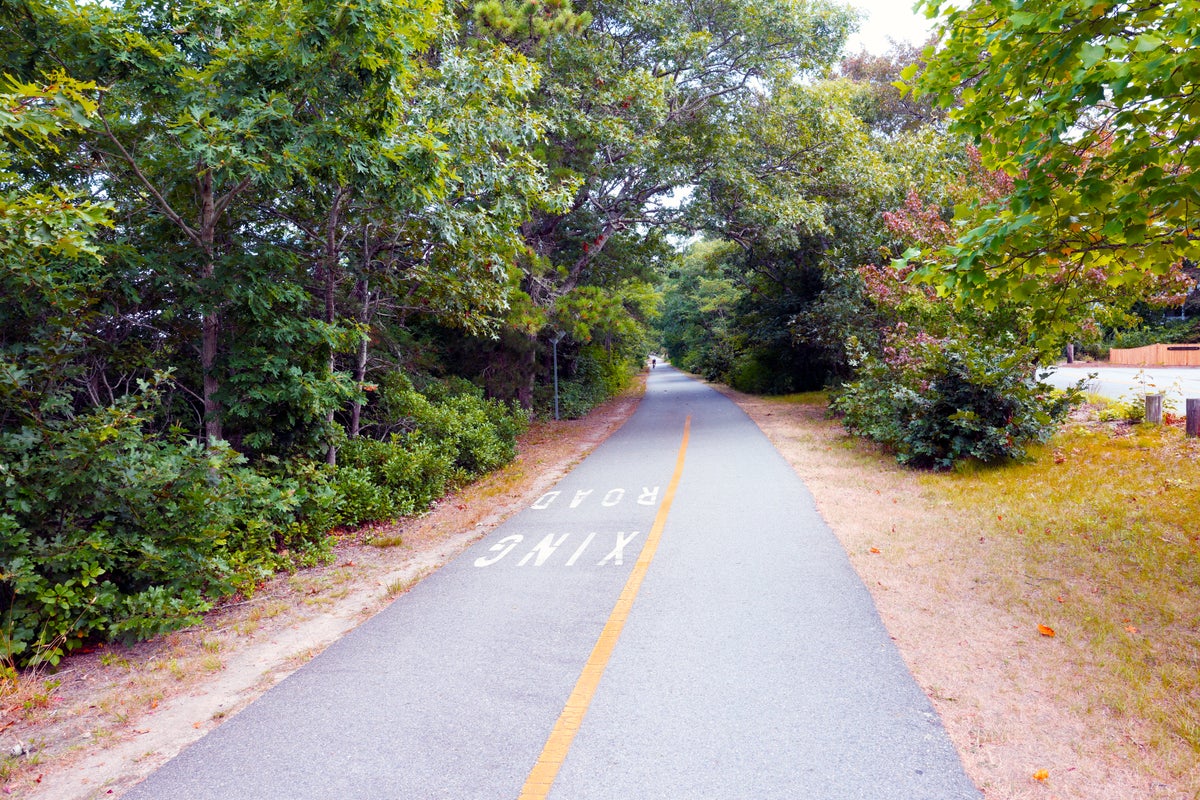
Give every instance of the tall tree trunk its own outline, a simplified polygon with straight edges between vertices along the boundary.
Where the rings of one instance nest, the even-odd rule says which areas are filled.
[[[220,328],[221,324],[219,311],[214,309],[205,313],[202,318],[202,335],[201,364],[203,372],[203,397],[205,432],[205,442],[208,447],[212,447],[223,438],[222,411],[217,395],[220,388],[220,382],[215,371],[215,367],[218,350]]]
[[[341,223],[341,214],[345,203],[352,193],[347,187],[338,186],[326,222],[324,252],[324,284],[323,288],[324,310],[324,321],[331,326],[336,320],[336,288],[339,275],[338,264],[340,257],[340,243],[338,235]],[[331,466],[337,464],[337,447],[332,439],[327,446],[326,461]],[[336,353],[331,346],[329,353],[328,367],[331,380],[336,368]],[[331,432],[335,423],[335,409],[331,408],[326,415],[327,427]]]
[[[212,169],[202,160],[196,165],[196,196],[199,204],[197,226],[191,226],[141,168],[138,161],[115,134],[101,111],[99,112],[105,134],[115,147],[136,178],[148,192],[161,212],[199,248],[201,255],[200,278],[210,285],[215,275],[215,233],[218,220],[232,201],[253,184],[253,176],[247,176],[221,196],[217,197]],[[213,292],[211,297],[201,297],[201,358],[204,441],[210,447],[223,440],[222,409],[217,398],[221,385],[216,369],[221,327],[221,299],[219,293]]]
[[[356,384],[361,387],[365,379],[369,342],[369,337],[364,335],[359,343],[356,357],[354,373]],[[365,275],[359,281],[355,291],[362,300],[360,322],[365,325],[370,323],[370,293],[368,280]],[[352,405],[350,422],[348,434],[350,439],[359,438],[361,427],[361,416],[362,404],[357,395]],[[363,268],[365,272],[367,263],[364,259]]]
[[[222,410],[217,396],[221,384],[216,373],[216,364],[219,348],[221,321],[219,298],[210,298],[211,306],[203,309],[201,321],[202,335],[201,350],[202,386],[205,438],[206,446],[211,447],[223,439]],[[201,273],[202,282],[210,284],[215,275],[214,245],[216,224],[218,215],[214,197],[212,171],[203,168],[198,179],[198,193],[200,204],[200,223],[198,232],[203,258]]]

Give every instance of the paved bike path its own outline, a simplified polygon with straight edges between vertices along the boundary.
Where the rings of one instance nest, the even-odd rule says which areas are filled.
[[[931,708],[900,660],[866,592],[799,479],[751,421],[730,400],[667,367],[652,372],[645,399],[628,423],[543,497],[127,793],[132,800],[247,800],[479,798],[513,800],[520,795],[657,521],[662,538],[588,708],[547,796],[559,800],[659,798],[674,800],[738,798],[948,800],[979,798]],[[664,506],[690,417],[681,475],[669,512]]]

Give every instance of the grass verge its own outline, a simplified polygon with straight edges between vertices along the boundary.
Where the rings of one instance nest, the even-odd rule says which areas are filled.
[[[965,469],[949,476],[925,478],[931,488],[1005,545],[1009,576],[1021,575],[1006,591],[1051,630],[1069,652],[1074,673],[1094,684],[1085,709],[1113,715],[1141,732],[1131,744],[1161,752],[1171,773],[1191,774],[1200,792],[1200,777],[1195,772],[1200,751],[1200,491],[1200,445],[1172,426],[1076,424],[1069,427],[1028,463],[988,469]]]

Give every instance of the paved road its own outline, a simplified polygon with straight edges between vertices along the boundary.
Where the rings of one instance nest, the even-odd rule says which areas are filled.
[[[1149,393],[1165,393],[1169,403],[1173,402],[1178,414],[1184,412],[1184,398],[1200,398],[1200,367],[1115,367],[1109,366],[1074,365],[1055,367],[1046,381],[1052,385],[1064,388],[1081,380],[1086,380],[1086,389],[1111,399],[1134,399]]]
[[[962,800],[979,798],[928,702],[903,665],[867,594],[798,478],[748,418],[726,398],[669,368],[654,369],[645,399],[631,420],[548,494],[179,756],[126,796],[135,800],[480,799],[754,800]]]

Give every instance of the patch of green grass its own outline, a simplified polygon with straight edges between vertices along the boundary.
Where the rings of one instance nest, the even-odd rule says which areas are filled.
[[[813,392],[807,392],[776,396],[769,399],[790,404],[810,406],[815,406],[826,407],[829,403],[829,393],[825,391],[815,391]]]
[[[126,657],[116,652],[106,650],[100,654],[100,664],[106,667],[113,667],[130,668],[130,663]]]
[[[395,597],[407,592],[429,574],[430,569],[422,569],[413,575],[395,580],[386,587],[387,596],[391,597]]]
[[[412,578],[408,579],[402,579],[394,581],[387,586],[386,593],[389,597],[394,597],[404,593],[411,589],[415,582]]]
[[[40,680],[40,687],[36,686],[34,681],[30,681],[24,694],[21,704],[27,716],[32,715],[36,710],[48,708],[51,704],[55,692],[61,684],[59,680],[51,679]]]
[[[1036,452],[1031,462],[997,467],[968,467],[947,475],[928,476],[926,483],[985,537],[1001,545],[992,552],[997,574],[1007,574],[1007,588],[1036,620],[1054,628],[1064,645],[1079,650],[1078,681],[1103,688],[1100,699],[1107,712],[1145,725],[1151,746],[1170,748],[1184,743],[1194,756],[1200,752],[1200,491],[1200,444],[1170,426],[1072,426]]]

